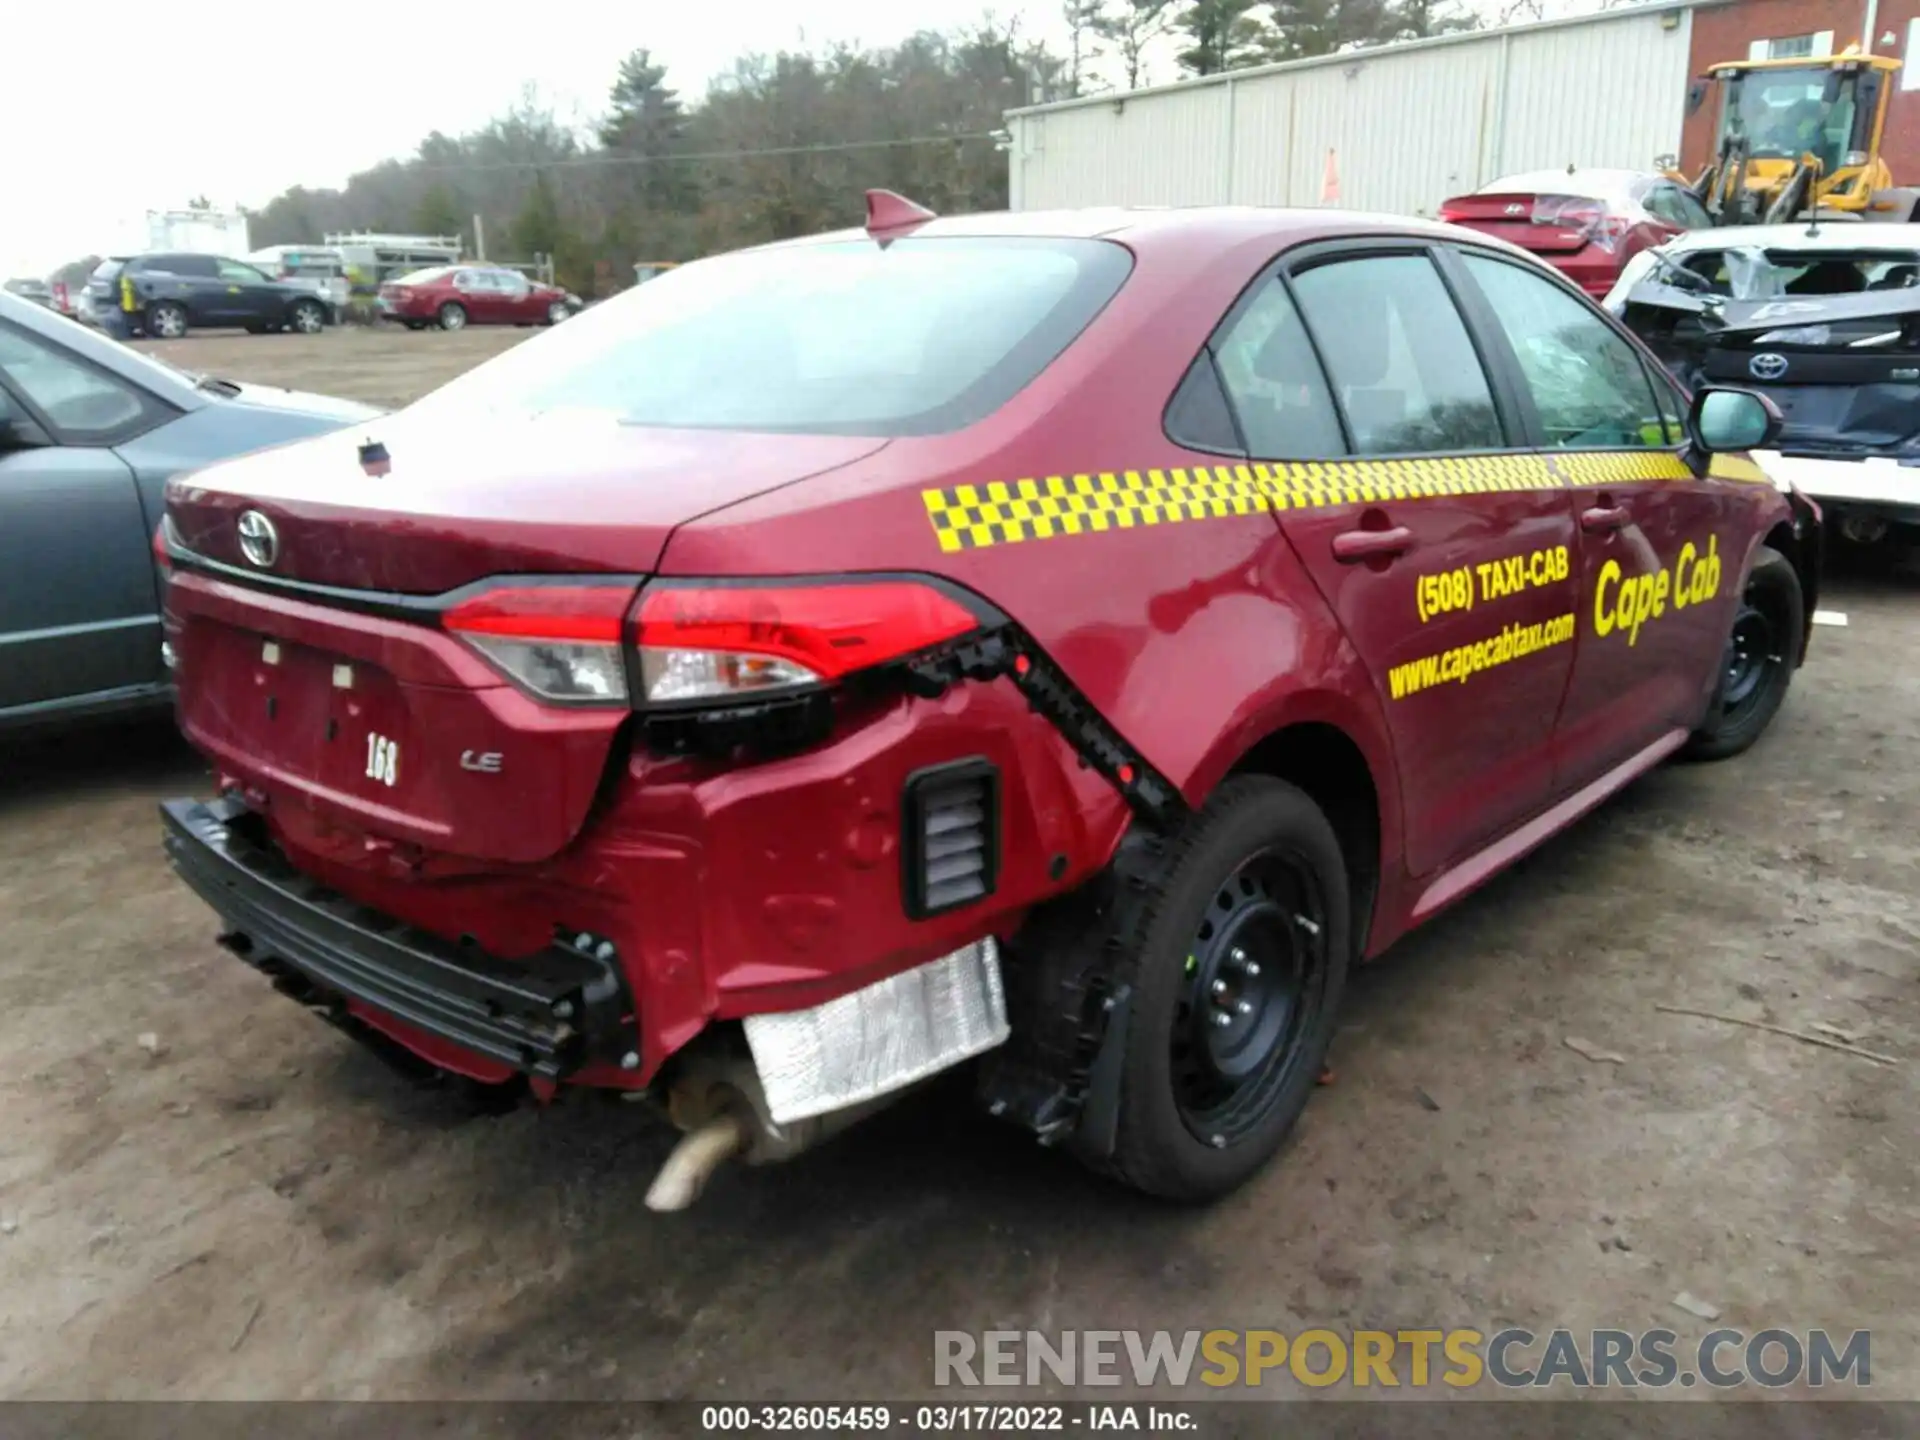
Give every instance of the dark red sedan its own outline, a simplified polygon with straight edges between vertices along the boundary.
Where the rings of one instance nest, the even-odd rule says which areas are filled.
[[[459,330],[470,324],[558,325],[574,313],[576,306],[566,290],[530,280],[518,271],[498,266],[460,265],[416,271],[382,283],[377,298],[382,316],[416,330],[434,326],[444,330]]]
[[[655,1093],[686,1132],[647,1203],[683,1206],[726,1156],[781,1160],[945,1069],[970,1061],[983,1107],[1144,1190],[1193,1200],[1231,1190],[1268,1160],[1317,1088],[1348,974],[1671,755],[1732,756],[1767,730],[1803,655],[1817,582],[1818,517],[1740,453],[1775,437],[1780,415],[1752,391],[1708,386],[1689,398],[1612,318],[1523,251],[1456,228],[1315,210],[1088,211],[936,218],[894,196],[872,195],[867,227],[688,263],[498,356],[395,415],[173,481],[161,538],[181,722],[219,777],[220,799],[163,806],[171,862],[221,918],[222,944],[318,1012],[483,1085],[551,1097],[561,1084]]]
[[[1454,197],[1442,203],[1440,218],[1516,244],[1558,269],[1594,298],[1606,295],[1631,257],[1688,230],[1710,226],[1711,220],[1702,204],[1685,188],[1657,174],[1611,169],[1563,169],[1506,176],[1471,194]]]

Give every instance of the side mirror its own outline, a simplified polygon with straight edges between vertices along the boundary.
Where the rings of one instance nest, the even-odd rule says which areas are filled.
[[[1707,454],[1769,447],[1778,436],[1783,422],[1781,413],[1771,400],[1753,391],[1734,388],[1706,388],[1696,394],[1689,419],[1689,429],[1695,445]]]

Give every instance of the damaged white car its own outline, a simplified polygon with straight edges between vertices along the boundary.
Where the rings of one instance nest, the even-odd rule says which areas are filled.
[[[1697,231],[1632,258],[1604,304],[1647,342],[1689,390],[1714,383],[1744,386],[1765,393],[1785,417],[1777,452],[1755,452],[1774,481],[1815,497],[1829,519],[1829,531],[1857,544],[1920,544],[1920,225],[1824,222]]]

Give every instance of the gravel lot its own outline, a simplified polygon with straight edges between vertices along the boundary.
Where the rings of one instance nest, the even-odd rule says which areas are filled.
[[[213,918],[163,866],[154,801],[204,786],[201,767],[162,726],[77,734],[0,758],[0,1394],[9,1397],[899,1398],[930,1393],[935,1328],[1434,1326],[1712,1329],[1671,1303],[1681,1290],[1717,1303],[1725,1326],[1872,1328],[1876,1395],[1920,1400],[1920,1205],[1913,1161],[1920,1054],[1920,678],[1920,573],[1838,576],[1823,600],[1851,623],[1823,630],[1774,731],[1743,760],[1660,771],[1358,977],[1326,1086],[1284,1158],[1244,1192],[1207,1211],[1174,1210],[1106,1187],[938,1093],[901,1106],[784,1169],[724,1172],[690,1213],[652,1217],[641,1199],[671,1139],[634,1108],[572,1100],[550,1110],[471,1119],[448,1093],[417,1088],[270,990],[213,944]],[[391,403],[420,392],[529,331],[191,339],[158,348],[190,368]],[[1833,1023],[1901,1063],[1885,1066],[1761,1031],[1656,1012],[1663,1003],[1791,1026]],[[1620,1055],[1621,1064],[1582,1058],[1568,1036]]]

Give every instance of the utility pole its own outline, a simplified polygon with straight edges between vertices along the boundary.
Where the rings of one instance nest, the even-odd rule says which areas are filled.
[[[485,261],[485,249],[483,223],[481,215],[477,211],[473,217],[473,226],[475,246],[475,253],[474,258],[479,261]]]

